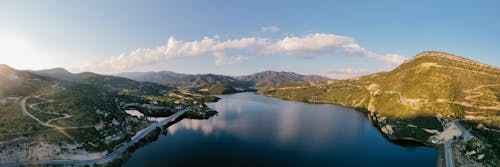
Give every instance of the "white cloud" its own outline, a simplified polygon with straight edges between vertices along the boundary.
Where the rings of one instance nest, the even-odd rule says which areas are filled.
[[[280,31],[280,28],[276,26],[269,26],[267,27],[263,27],[261,28],[261,32],[265,32],[263,33],[270,32],[276,32]]]
[[[362,76],[372,73],[374,72],[366,69],[359,69],[347,68],[343,68],[345,69],[340,69],[327,72],[325,75],[326,76],[333,79],[347,79]]]
[[[402,63],[407,60],[407,58],[397,54],[385,54],[387,55],[380,56],[379,55],[378,60],[392,64],[397,65],[401,64]]]
[[[226,54],[224,53],[214,53],[214,55],[216,59],[215,63],[217,67],[218,66],[229,65],[236,64],[240,64],[245,61],[249,59],[248,58],[243,56],[226,56]]]
[[[170,37],[166,45],[161,46],[154,48],[141,48],[131,51],[130,53],[112,57],[102,63],[93,65],[84,66],[82,69],[106,73],[110,73],[126,71],[130,71],[138,67],[157,64],[163,61],[166,61],[180,57],[191,57],[212,55],[216,57],[215,65],[223,65],[240,63],[244,62],[247,58],[243,56],[228,56],[225,54],[227,50],[249,51],[264,55],[288,55],[300,57],[312,57],[320,55],[335,55],[340,54],[352,56],[362,56],[374,59],[385,63],[396,64],[407,59],[397,54],[383,55],[379,55],[360,46],[353,38],[331,34],[315,33],[303,36],[288,36],[279,40],[257,37],[251,37],[229,40],[221,40],[219,36],[211,37],[205,37],[201,40],[193,41],[177,41],[174,37]]]

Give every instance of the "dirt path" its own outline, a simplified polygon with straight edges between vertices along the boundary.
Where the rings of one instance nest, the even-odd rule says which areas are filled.
[[[492,102],[496,104],[497,105],[491,106],[479,106],[479,108],[486,109],[500,110],[500,102],[494,101],[489,101],[479,100],[475,99],[485,95],[483,92],[479,91],[481,89],[485,87],[489,87],[500,86],[500,84],[490,84],[486,85],[481,85],[475,88],[469,90],[465,90],[464,92],[473,95],[466,96],[465,99],[468,100],[475,102],[485,102],[489,103]]]
[[[51,122],[56,120],[65,119],[71,117],[71,115],[65,114],[64,113],[64,117],[54,118],[44,122],[29,112],[28,111],[26,107],[26,103],[27,99],[32,98],[31,96],[26,96],[28,97],[23,98],[21,102],[21,106],[22,112],[33,119],[39,123],[43,126],[53,128],[59,129],[57,130],[72,129],[87,128],[94,127],[94,125],[83,126],[75,127],[63,127],[51,124],[50,125]],[[37,109],[32,107],[40,104],[42,103],[34,103],[36,104],[31,104],[30,103],[29,108],[37,111],[40,111],[47,114],[61,115],[62,114],[52,112],[48,112]],[[55,102],[50,100],[37,97],[35,97],[42,100],[46,100],[49,102],[41,102],[44,103],[50,103]]]
[[[487,87],[500,86],[500,84],[490,84],[486,85],[481,85],[475,88],[463,91],[467,94],[472,94],[464,98],[472,102],[478,102],[493,103],[496,105],[490,106],[475,106],[473,103],[467,102],[450,101],[447,99],[439,99],[438,98],[436,102],[429,102],[428,100],[422,99],[412,99],[406,98],[399,93],[397,94],[400,94],[400,103],[404,105],[416,105],[434,103],[448,103],[455,104],[467,107],[476,107],[481,109],[500,110],[500,102],[494,101],[489,101],[479,100],[475,99],[485,95],[483,92],[479,91],[481,89],[485,87]]]

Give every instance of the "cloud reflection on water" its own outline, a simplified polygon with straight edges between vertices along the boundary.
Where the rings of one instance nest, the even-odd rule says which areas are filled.
[[[185,119],[174,125],[169,128],[169,133],[173,135],[178,131],[183,130],[202,131],[204,135],[217,135],[217,133],[227,133],[243,140],[269,142],[280,145],[285,146],[299,142],[311,148],[316,148],[323,147],[334,140],[348,144],[356,141],[350,139],[355,139],[363,135],[363,126],[367,125],[364,117],[359,115],[362,113],[346,108],[334,105],[322,104],[308,104],[283,100],[274,98],[264,97],[255,98],[252,96],[262,96],[252,93],[222,95],[222,100],[216,103],[207,104],[219,112],[218,116],[212,118],[208,120],[195,120]]]

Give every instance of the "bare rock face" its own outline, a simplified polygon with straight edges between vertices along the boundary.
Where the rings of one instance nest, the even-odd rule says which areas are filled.
[[[86,160],[99,158],[105,156],[108,151],[96,153],[90,153],[82,149],[79,149],[79,145],[64,143],[54,144],[43,141],[30,141],[25,138],[20,138],[9,142],[0,144],[0,163],[17,162],[27,161],[42,160],[62,159],[73,160]]]
[[[385,125],[385,126],[381,128],[381,131],[386,134],[389,135],[390,135],[394,132],[392,128],[393,128],[392,125]]]

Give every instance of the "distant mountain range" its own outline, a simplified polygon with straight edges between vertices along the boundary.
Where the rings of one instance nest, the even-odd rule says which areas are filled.
[[[266,71],[249,75],[232,77],[228,76],[212,74],[198,74],[194,75],[177,73],[169,71],[163,71],[159,72],[142,72],[120,73],[115,75],[139,81],[153,82],[168,85],[186,87],[205,88],[220,84],[231,87],[238,88],[262,87],[292,83],[307,82],[318,82],[332,80],[332,79],[316,75],[303,75],[291,72],[286,72]]]
[[[286,84],[290,83],[311,82],[321,82],[323,81],[334,80],[329,78],[321,76],[315,75],[303,75],[291,72],[283,72],[269,71],[265,71],[263,72],[257,73],[250,75],[241,76],[237,77],[239,80],[248,82],[253,83],[254,86],[259,87],[264,87],[268,86]]]
[[[63,81],[71,83],[88,84],[93,86],[106,88],[112,90],[125,90],[123,89],[131,90],[135,90],[143,92],[147,92],[149,94],[158,94],[162,90],[170,90],[171,87],[155,83],[147,82],[142,82],[126,78],[116,76],[95,74],[97,73],[85,72],[76,74],[68,72],[67,70],[60,68],[53,68],[55,69],[50,69],[35,71],[28,71],[31,73],[48,78],[51,78],[56,80]]]

